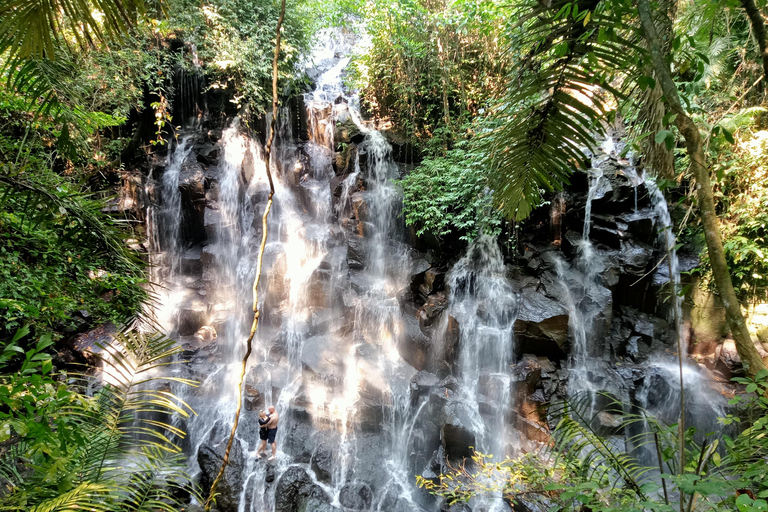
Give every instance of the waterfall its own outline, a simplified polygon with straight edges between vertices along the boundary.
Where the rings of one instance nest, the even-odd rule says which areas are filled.
[[[679,295],[681,288],[681,281],[676,246],[676,238],[674,232],[674,227],[665,197],[653,180],[645,180],[646,185],[652,205],[655,212],[658,225],[658,236],[667,257],[667,273],[669,278],[672,309],[670,313],[670,321],[672,321],[684,352],[679,357],[686,358],[687,339],[682,328],[682,320],[683,316],[682,305],[683,297]]]
[[[397,293],[408,286],[411,253],[406,245],[400,193],[393,181],[400,174],[385,136],[364,123],[357,109],[359,100],[342,89],[341,73],[350,60],[333,56],[332,63],[317,80],[317,89],[306,96],[309,141],[300,147],[294,142],[288,111],[280,112],[271,166],[276,185],[259,296],[260,323],[245,380],[245,402],[230,464],[238,476],[227,477],[237,485],[238,495],[224,498],[223,509],[254,512],[274,509],[283,497],[275,489],[277,480],[300,469],[332,506],[341,507],[351,499],[365,499],[372,510],[389,511],[393,506],[416,511],[432,502],[414,487],[412,460],[413,432],[424,418],[425,402],[412,408],[409,382],[416,371],[401,359],[396,345],[404,330]],[[182,263],[165,263],[173,270],[163,277],[168,310],[162,322],[192,355],[187,376],[202,382],[197,390],[175,390],[198,414],[187,422],[190,472],[208,486],[234,416],[237,378],[251,316],[251,291],[267,189],[261,145],[242,131],[236,119],[219,137],[217,165],[199,169],[196,185],[205,186],[205,243],[195,247],[200,261],[189,263],[193,272],[180,272]],[[190,157],[191,140],[183,139],[170,155],[170,163],[163,177],[163,197],[158,213],[147,218],[169,262],[189,260],[185,235],[193,220],[182,214],[180,168]],[[269,463],[256,457],[258,442],[255,414],[273,404],[280,415],[277,460]],[[358,133],[348,173],[337,178],[334,165],[334,131],[340,119]],[[335,180],[340,180],[340,197],[334,198]]]
[[[349,62],[350,41],[333,37],[315,60],[324,72],[315,74],[316,89],[303,97],[307,134],[295,141],[291,120],[300,117],[286,108],[279,112],[271,162],[275,188],[258,297],[260,320],[246,372],[242,415],[218,507],[223,512],[258,512],[316,507],[331,511],[354,509],[384,512],[437,511],[442,504],[415,485],[414,474],[436,473],[471,453],[468,446],[499,459],[527,448],[519,424],[545,428],[545,418],[521,413],[533,391],[518,380],[516,354],[538,366],[537,395],[562,393],[561,370],[569,370],[568,391],[607,389],[601,350],[611,325],[612,297],[604,276],[612,261],[603,247],[589,237],[605,236],[605,215],[593,215],[591,207],[601,205],[614,177],[599,165],[591,171],[582,233],[574,233],[566,211],[567,192],[557,197],[552,209],[552,238],[576,254],[569,264],[556,247],[539,250],[527,269],[507,266],[496,239],[480,236],[452,266],[409,248],[402,212],[402,196],[395,181],[401,174],[386,133],[375,130],[360,114],[358,97],[342,87],[342,75]],[[185,364],[179,376],[200,381],[198,389],[172,388],[198,415],[176,425],[190,434],[183,444],[191,473],[205,489],[218,471],[235,410],[241,360],[253,313],[251,290],[262,232],[262,216],[269,192],[261,143],[234,120],[221,133],[187,135],[173,148],[162,176],[153,173],[149,180],[160,200],[148,210],[147,219],[160,296],[159,323],[183,345]],[[280,416],[275,462],[258,458],[258,413],[273,404]],[[636,393],[635,401],[665,410],[650,377]],[[662,195],[650,188],[660,225],[672,225]],[[504,501],[494,496],[474,502],[475,511],[508,510]],[[656,376],[666,383],[667,362],[653,360]],[[514,336],[517,321],[541,330]],[[429,271],[445,280],[423,291]],[[539,303],[549,317],[523,316]],[[567,337],[571,344],[567,363],[558,359]],[[665,229],[662,244],[674,248],[670,229]],[[434,306],[434,315],[425,320],[426,308]],[[421,352],[411,358],[409,343]],[[271,114],[258,124],[270,126]],[[679,283],[675,263],[672,280]]]
[[[514,326],[517,308],[516,295],[508,279],[502,255],[496,240],[487,236],[481,236],[468,250],[466,255],[453,267],[448,277],[448,286],[450,290],[450,314],[455,317],[461,327],[460,333],[457,371],[461,385],[461,403],[470,409],[471,429],[476,439],[476,449],[481,452],[501,455],[508,452],[506,444],[511,444],[513,440],[501,435],[504,431],[505,418],[512,407],[510,391],[510,365],[514,363]],[[480,411],[481,407],[492,409]]]
[[[178,145],[171,150],[168,165],[161,178],[162,182],[161,192],[163,200],[163,207],[159,212],[159,229],[155,229],[157,237],[155,247],[163,251],[166,259],[168,268],[171,274],[178,272],[180,263],[180,253],[181,195],[179,191],[179,182],[182,166],[192,150],[191,135],[184,135]]]

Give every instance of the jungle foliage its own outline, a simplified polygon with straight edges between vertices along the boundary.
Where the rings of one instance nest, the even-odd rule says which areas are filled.
[[[163,336],[127,329],[115,335],[113,341],[71,351],[76,334],[99,325],[152,325],[146,309],[151,306],[141,214],[116,208],[115,187],[123,182],[135,157],[164,151],[164,145],[186,121],[176,106],[190,94],[180,76],[197,79],[200,105],[210,96],[235,112],[246,107],[256,115],[264,111],[265,100],[271,97],[271,64],[278,7],[268,0],[194,2],[141,0],[12,0],[0,6],[0,378],[0,510],[172,511],[182,509],[197,492],[182,468],[187,467],[179,445],[185,434],[167,418],[185,418],[194,413],[169,390],[195,384],[183,379],[162,377],[167,366],[178,362],[179,347]],[[302,86],[302,77],[294,77],[295,67],[317,23],[310,14],[313,3],[292,1],[284,24],[281,69],[289,89]]]
[[[685,464],[680,468],[680,442],[678,424],[665,424],[639,408],[628,410],[626,405],[606,395],[603,406],[595,406],[595,397],[588,391],[551,406],[549,412],[557,423],[551,449],[541,454],[529,454],[517,459],[493,461],[491,455],[476,453],[472,458],[436,479],[417,477],[418,483],[432,493],[444,497],[451,504],[482,498],[495,497],[536,512],[590,510],[603,512],[622,511],[719,511],[760,512],[768,509],[768,466],[765,462],[768,452],[768,397],[768,370],[762,370],[754,379],[736,378],[747,390],[730,400],[737,413],[719,419],[725,426],[749,418],[749,426],[733,438],[722,431],[715,433],[698,432],[689,427],[684,434]],[[620,419],[618,428],[606,429],[598,419],[605,414]],[[646,452],[645,460],[655,461],[650,465],[640,462],[642,452]]]
[[[171,392],[162,391],[162,384],[192,385],[196,383],[178,378],[156,376],[155,370],[173,363],[174,356],[182,349],[161,335],[128,331],[117,334],[112,342],[92,347],[91,355],[100,365],[95,375],[84,367],[80,373],[54,367],[50,354],[54,343],[50,335],[42,335],[31,348],[22,348],[18,342],[30,333],[25,326],[4,347],[0,360],[0,476],[3,485],[0,509],[42,512],[67,510],[173,512],[183,507],[182,500],[199,494],[184,471],[185,464],[178,443],[184,432],[161,418],[187,417],[193,412]]]

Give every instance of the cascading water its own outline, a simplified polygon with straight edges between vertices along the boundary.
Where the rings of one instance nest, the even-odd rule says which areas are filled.
[[[221,512],[357,509],[384,512],[435,511],[440,504],[414,486],[414,475],[446,469],[443,463],[469,455],[468,446],[499,457],[520,452],[522,434],[511,426],[520,424],[522,382],[517,382],[515,353],[526,350],[514,334],[518,321],[543,327],[535,335],[537,344],[566,323],[570,342],[568,390],[609,391],[626,400],[630,393],[606,385],[600,342],[611,326],[612,297],[604,278],[611,261],[594,237],[605,236],[600,213],[593,216],[592,205],[611,188],[610,177],[598,164],[590,179],[582,233],[569,232],[565,196],[557,198],[557,240],[574,248],[575,260],[569,265],[558,252],[547,247],[543,274],[521,278],[522,283],[536,282],[535,296],[555,312],[543,321],[521,316],[525,302],[494,238],[480,237],[445,275],[445,286],[425,290],[424,269],[446,271],[430,260],[419,272],[412,270],[426,258],[409,248],[401,213],[401,195],[393,180],[401,175],[386,137],[360,118],[358,98],[343,91],[341,79],[351,44],[340,36],[318,58],[326,71],[316,78],[317,89],[305,97],[308,142],[295,142],[288,110],[279,115],[272,161],[275,190],[259,297],[260,324],[246,376],[243,414],[219,503]],[[173,388],[198,414],[180,427],[191,433],[185,443],[191,470],[206,488],[217,472],[234,413],[240,364],[251,318],[251,289],[268,191],[261,146],[235,122],[218,137],[216,161],[202,166],[191,150],[202,146],[184,137],[174,150],[162,178],[162,205],[147,212],[153,251],[164,253],[157,279],[165,285],[160,322],[182,343],[190,360],[185,376],[201,381],[199,388],[189,391]],[[256,414],[271,404],[280,412],[277,461],[268,462],[255,456],[259,441]],[[668,362],[652,359],[657,380],[648,377],[632,398],[664,414],[657,382],[671,383]],[[559,348],[529,358],[552,376]],[[506,510],[503,500],[493,497],[473,503],[475,511]],[[671,225],[661,210],[661,202],[653,203],[663,226]],[[445,308],[430,319],[424,316],[429,305]]]
[[[496,240],[482,235],[470,248],[467,253],[453,268],[448,277],[450,293],[450,312],[461,326],[459,345],[457,371],[461,385],[461,403],[470,410],[467,417],[471,418],[471,427],[476,439],[476,449],[484,453],[499,454],[509,453],[508,445],[514,444],[514,439],[506,439],[503,434],[506,416],[512,406],[510,392],[510,365],[514,363],[514,326],[517,311],[516,294],[506,276],[504,261]]]
[[[670,314],[677,335],[680,339],[680,345],[684,351],[679,357],[686,358],[685,350],[687,346],[687,341],[682,326],[683,313],[682,308],[681,283],[679,264],[676,247],[676,238],[674,232],[674,227],[665,197],[653,180],[645,180],[646,186],[649,193],[651,204],[656,214],[656,218],[659,224],[658,229],[658,235],[666,255],[667,261],[666,269],[669,278],[671,302],[673,308]]]
[[[262,315],[246,380],[244,409],[229,468],[238,475],[224,478],[241,490],[237,496],[221,499],[222,510],[255,511],[278,509],[284,496],[276,492],[274,481],[300,472],[338,507],[354,498],[367,501],[372,510],[416,509],[409,439],[423,407],[411,410],[409,382],[415,370],[402,361],[395,345],[403,331],[397,292],[408,285],[409,257],[400,211],[400,194],[392,180],[400,175],[384,135],[365,126],[354,106],[357,100],[342,93],[340,74],[349,59],[337,59],[318,80],[318,91],[307,96],[310,140],[300,151],[294,145],[287,114],[280,117],[273,153],[274,205],[269,221],[259,308]],[[207,242],[200,252],[201,272],[185,277],[182,264],[171,265],[166,284],[177,296],[162,322],[192,352],[191,375],[202,382],[192,393],[176,390],[198,413],[188,422],[190,465],[205,487],[219,462],[235,407],[236,383],[250,319],[250,292],[261,229],[261,214],[266,198],[266,184],[260,145],[242,132],[236,122],[221,135],[219,165],[199,174],[207,186],[205,217]],[[195,167],[185,140],[174,151],[163,179],[163,210],[149,219],[170,261],[184,261],[186,247],[177,242],[182,222],[179,170],[186,162]],[[334,213],[332,153],[334,128],[340,118],[360,133],[350,174],[342,177],[342,196]],[[280,414],[277,462],[268,463],[255,457],[258,443],[253,415],[272,403]],[[350,245],[355,246],[355,260],[349,260]],[[343,227],[356,225],[346,236]]]

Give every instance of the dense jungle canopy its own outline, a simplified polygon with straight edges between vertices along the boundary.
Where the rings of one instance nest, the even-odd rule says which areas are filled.
[[[344,89],[357,97],[367,126],[382,131],[401,161],[395,184],[403,205],[396,210],[414,245],[450,268],[479,240],[497,240],[507,265],[532,266],[525,232],[534,232],[590,167],[608,137],[615,146],[612,157],[653,181],[667,199],[675,242],[661,252],[685,251],[696,263],[684,269],[681,288],[665,287],[664,302],[683,300],[688,327],[702,296],[716,303],[722,331],[711,347],[732,343],[730,407],[714,433],[665,424],[608,400],[607,414],[624,417],[620,427],[578,417],[586,402],[576,395],[552,405],[543,450],[504,458],[477,453],[434,474],[409,474],[414,486],[437,497],[446,511],[485,494],[502,496],[515,511],[710,510],[768,511],[768,320],[764,312],[768,297],[768,6],[761,0],[287,0],[277,61],[277,93],[282,111],[318,85],[313,52],[331,33],[357,40],[343,73]],[[135,197],[153,196],[145,184],[191,130],[212,134],[238,117],[243,131],[266,141],[272,116],[273,68],[280,4],[272,0],[4,0],[0,5],[0,500],[0,510],[179,511],[202,507],[211,487],[187,472],[188,449],[179,440],[194,409],[179,397],[180,389],[197,383],[172,371],[188,352],[164,333],[156,312],[167,305],[158,293],[151,210],[134,205]],[[640,422],[652,433],[653,465],[641,465],[627,445],[620,449],[603,440]],[[695,342],[668,349],[682,360],[696,357]],[[350,159],[352,143],[335,146],[334,158]],[[94,342],[105,331],[113,334],[111,343]],[[251,296],[238,299],[249,309]]]

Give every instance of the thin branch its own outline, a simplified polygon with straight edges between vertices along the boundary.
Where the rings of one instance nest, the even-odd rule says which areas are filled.
[[[229,461],[229,456],[239,422],[243,398],[243,384],[246,372],[248,360],[252,351],[252,342],[258,326],[260,314],[258,307],[258,286],[262,271],[262,266],[268,232],[268,217],[272,204],[275,190],[270,168],[270,161],[271,149],[274,137],[278,112],[278,60],[280,48],[281,30],[284,18],[286,1],[282,0],[280,13],[276,31],[276,41],[273,62],[273,80],[272,84],[273,100],[273,109],[269,136],[265,150],[265,168],[270,188],[268,199],[262,218],[262,238],[258,255],[256,275],[253,284],[253,303],[252,307],[254,315],[250,332],[246,342],[246,352],[242,360],[241,371],[238,384],[238,398],[234,421],[230,434],[220,470],[212,484],[205,505],[205,511],[210,512],[215,496],[215,490],[222,478]]]

